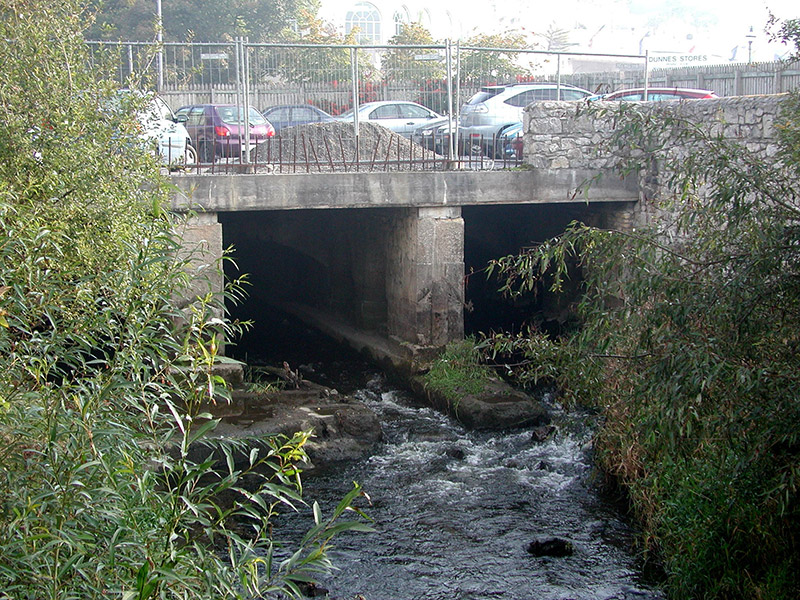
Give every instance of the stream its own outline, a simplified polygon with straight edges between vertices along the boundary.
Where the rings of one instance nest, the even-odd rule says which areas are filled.
[[[371,498],[371,506],[358,503],[373,520],[374,533],[348,533],[335,537],[330,555],[338,570],[318,580],[331,600],[478,600],[500,598],[510,600],[664,600],[656,582],[644,574],[634,546],[635,534],[619,505],[604,497],[593,484],[591,446],[594,418],[588,413],[565,411],[552,404],[556,433],[543,442],[533,442],[531,429],[502,432],[467,431],[452,419],[419,403],[413,396],[386,381],[385,377],[355,355],[294,322],[284,320],[287,339],[282,339],[279,327],[259,339],[275,348],[259,347],[261,357],[242,357],[253,362],[276,362],[273,350],[280,349],[280,359],[299,366],[303,358],[320,361],[301,365],[306,378],[353,396],[371,407],[380,416],[384,440],[369,459],[343,464],[304,478],[304,498],[318,501],[327,516],[357,481]],[[574,551],[570,557],[537,557],[527,551],[533,540],[555,537],[570,541]],[[304,514],[284,517],[275,522],[277,538],[299,540],[312,522],[309,508]]]
[[[662,594],[642,576],[640,564],[633,550],[634,534],[616,505],[603,499],[592,485],[590,416],[556,411],[557,433],[543,443],[532,442],[530,429],[506,433],[467,431],[443,414],[418,405],[410,395],[389,385],[378,374],[353,394],[380,415],[385,441],[374,455],[361,463],[345,464],[305,480],[305,497],[317,500],[328,513],[357,480],[372,499],[365,512],[374,520],[375,533],[351,533],[336,538],[331,556],[339,570],[319,582],[333,598],[343,600],[362,595],[365,600],[475,600],[495,598],[514,600],[598,600],[663,599]],[[552,537],[564,538],[573,544],[574,555],[560,558],[532,556],[527,549],[532,540]],[[308,519],[293,519],[307,526]]]

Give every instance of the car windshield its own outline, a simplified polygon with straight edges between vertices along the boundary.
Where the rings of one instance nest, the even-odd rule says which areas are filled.
[[[342,118],[352,117],[353,115],[353,109],[351,109],[341,114],[338,116]]]
[[[222,106],[217,109],[220,119],[225,123],[238,125],[243,124],[244,120],[243,110],[239,107],[235,106]],[[249,121],[250,125],[264,125],[268,121],[257,110],[251,107],[249,110]]]

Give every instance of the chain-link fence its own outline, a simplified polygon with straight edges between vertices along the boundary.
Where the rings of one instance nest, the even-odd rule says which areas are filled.
[[[251,105],[261,109],[271,106],[289,104],[311,104],[336,115],[353,107],[354,91],[360,103],[381,100],[406,100],[418,102],[441,114],[451,113],[484,85],[548,81],[566,83],[580,74],[581,86],[592,92],[614,89],[629,81],[644,81],[646,61],[644,56],[559,53],[520,49],[462,47],[456,44],[421,46],[327,46],[296,44],[254,44],[238,40],[230,43],[166,43],[162,45],[140,42],[89,42],[95,54],[113,62],[116,77],[123,84],[131,77],[148,82],[154,90],[161,81],[159,92],[174,107],[201,102],[236,102],[236,95],[247,87]]]
[[[705,65],[685,68],[647,69],[646,56],[546,52],[537,50],[466,47],[451,43],[428,46],[329,46],[294,44],[252,44],[242,40],[222,43],[89,42],[95,57],[107,60],[120,84],[136,77],[164,95],[174,107],[199,102],[234,102],[237,90],[248,82],[252,105],[261,108],[284,104],[311,104],[336,115],[352,107],[354,90],[362,102],[376,100],[413,100],[443,114],[456,109],[482,86],[513,82],[548,81],[578,86],[598,94],[621,88],[651,86],[695,87],[712,90],[720,96],[779,93],[800,87],[800,70],[796,64],[776,63]]]
[[[519,160],[509,126],[522,119],[521,108],[534,99],[572,100],[619,89],[660,86],[706,88],[721,96],[781,92],[800,86],[800,72],[795,65],[775,64],[704,66],[680,69],[648,69],[648,56],[548,52],[539,50],[469,47],[454,43],[420,46],[377,46],[282,44],[255,44],[241,38],[228,43],[193,43],[89,42],[94,59],[102,61],[122,85],[133,83],[158,91],[172,108],[203,104],[233,104],[262,111],[271,107],[293,105],[312,106],[336,116],[372,101],[413,101],[441,115],[449,115],[447,127],[420,133],[431,136],[425,146],[451,161],[486,155],[491,159]],[[501,99],[506,105],[519,109],[494,121],[478,118],[480,111],[493,109],[476,105],[483,94],[488,97],[507,84],[518,86],[528,83],[547,84],[528,96]],[[299,159],[293,150],[291,168],[310,168],[314,163],[329,164],[337,152],[329,152],[326,160]],[[370,164],[412,164],[417,160],[411,155],[393,161],[369,159]],[[358,139],[360,115],[348,118]],[[415,138],[411,131],[402,131],[403,138]],[[275,145],[282,157],[284,144]],[[336,146],[340,140],[330,139],[329,146]],[[362,158],[356,153],[356,169]]]

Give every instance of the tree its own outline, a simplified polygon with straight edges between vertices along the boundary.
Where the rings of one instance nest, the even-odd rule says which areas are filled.
[[[571,47],[577,45],[577,44],[569,42],[569,31],[557,27],[555,23],[551,23],[545,33],[539,35],[545,42],[545,50],[555,52],[562,52],[566,51]]]
[[[781,150],[771,158],[753,154],[743,143],[710,133],[707,125],[690,122],[669,107],[623,104],[617,108],[589,107],[591,115],[617,123],[606,150],[616,152],[622,172],[646,172],[654,162],[666,174],[660,218],[635,232],[607,231],[574,224],[563,235],[521,255],[503,258],[491,266],[502,273],[508,293],[528,293],[550,276],[548,286],[557,291],[576,261],[583,276],[580,330],[553,339],[536,332],[521,336],[500,335],[486,340],[484,346],[495,359],[513,354],[522,381],[556,383],[566,398],[592,404],[604,411],[605,423],[595,442],[600,465],[624,487],[644,528],[645,544],[662,559],[672,598],[796,598],[800,592],[800,448],[797,425],[800,414],[798,332],[800,328],[800,97],[795,93],[784,101],[777,125]]]
[[[252,0],[170,0],[162,3],[163,40],[168,41],[187,41],[220,42],[229,41],[238,36],[249,37],[251,42],[266,42],[275,41],[285,29],[293,27],[299,19],[301,11],[317,13],[318,0],[266,0],[257,2]],[[97,0],[92,10],[94,22],[86,32],[87,39],[99,40],[154,41],[156,37],[157,23],[155,0]]]
[[[90,69],[83,33],[83,7],[78,0],[7,0],[0,9],[0,60],[4,66],[0,106],[8,130],[0,141],[0,530],[0,597],[17,599],[186,598],[250,598],[280,592],[299,597],[297,582],[331,566],[326,551],[336,527],[351,528],[347,523],[336,523],[360,492],[357,485],[327,519],[315,508],[315,522],[303,544],[284,561],[273,560],[271,524],[279,507],[302,506],[298,465],[308,433],[262,440],[257,451],[245,444],[208,441],[206,436],[217,423],[203,412],[208,403],[226,398],[225,386],[214,372],[220,337],[235,334],[234,325],[218,317],[224,309],[218,294],[189,295],[187,259],[182,257],[178,232],[182,224],[165,210],[170,190],[150,149],[140,145],[134,114],[143,107],[135,95],[123,102],[123,117],[109,120],[104,112],[118,98],[105,68]],[[233,283],[227,292],[233,301],[240,291]]]
[[[460,63],[460,78],[463,83],[484,84],[506,83],[528,73],[527,69],[519,65],[517,61],[520,53],[513,50],[521,50],[527,47],[523,35],[516,33],[507,33],[490,35],[480,34],[469,38],[464,45],[471,48],[480,48],[481,50],[471,49],[462,51]]]
[[[412,81],[423,82],[431,80],[441,79],[445,74],[444,56],[439,48],[394,48],[387,51],[383,59],[381,66],[386,81]],[[400,32],[389,40],[389,44],[393,46],[432,46],[436,43],[428,29],[419,23],[402,23]]]

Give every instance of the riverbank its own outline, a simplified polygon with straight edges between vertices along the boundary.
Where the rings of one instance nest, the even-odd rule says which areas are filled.
[[[214,431],[215,436],[231,438],[258,438],[281,434],[290,436],[299,431],[313,432],[305,447],[310,460],[304,470],[308,472],[341,461],[366,459],[382,440],[381,425],[375,413],[358,398],[304,378],[299,370],[293,370],[287,365],[284,370],[272,369],[279,385],[254,386],[245,381],[243,365],[239,363],[225,363],[217,366],[217,372],[230,388],[230,398],[207,407],[209,412],[220,421]],[[513,388],[501,380],[492,377],[482,380],[478,384],[448,392],[430,383],[419,370],[412,374],[412,366],[407,362],[401,369],[395,368],[389,373],[393,379],[431,407],[449,416],[468,429],[498,431],[546,425],[551,421],[550,411],[540,400]]]

